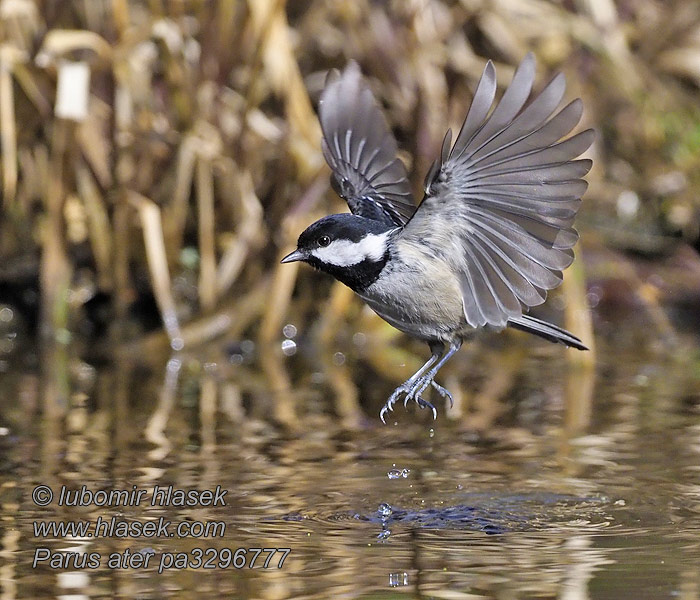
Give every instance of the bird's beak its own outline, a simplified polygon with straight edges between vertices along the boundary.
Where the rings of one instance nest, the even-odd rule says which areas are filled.
[[[281,258],[281,263],[287,263],[304,260],[306,258],[306,254],[300,250],[296,250],[285,256],[282,260]]]

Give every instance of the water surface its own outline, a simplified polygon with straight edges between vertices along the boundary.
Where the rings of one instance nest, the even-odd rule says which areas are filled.
[[[522,345],[523,336],[508,338],[516,348],[503,354],[489,350],[491,338],[461,353],[442,381],[461,390],[456,409],[442,407],[435,423],[426,412],[400,406],[387,426],[380,425],[377,412],[391,386],[364,363],[353,342],[333,346],[329,363],[316,371],[319,350],[300,337],[297,354],[262,358],[258,348],[246,359],[225,345],[197,354],[90,362],[60,351],[31,359],[30,351],[5,363],[0,412],[0,598],[12,598],[408,598],[588,598],[593,599],[700,598],[700,407],[698,357],[687,340],[672,349],[644,341],[644,331],[602,324],[595,373],[567,363],[563,349],[545,344]],[[149,499],[154,487],[188,490],[227,490],[224,506],[59,506],[56,500],[45,507],[36,506],[31,493],[40,484],[52,489],[144,489]],[[224,522],[225,534],[214,537],[35,536],[34,522],[112,519],[127,522]],[[53,568],[44,561],[32,568],[37,548],[100,555],[99,568]],[[157,570],[162,555],[217,557],[209,569],[195,565]],[[108,568],[107,556],[128,553],[153,554],[149,568]],[[263,569],[263,554],[253,569],[225,564],[238,548],[244,564],[254,548],[280,549]],[[276,563],[289,548],[281,568]]]

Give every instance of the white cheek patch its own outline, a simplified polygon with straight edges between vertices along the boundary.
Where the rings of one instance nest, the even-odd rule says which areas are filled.
[[[386,252],[387,244],[388,231],[379,235],[369,234],[356,243],[348,240],[334,240],[328,246],[316,248],[310,252],[312,255],[324,263],[333,265],[339,267],[345,267],[355,265],[367,260],[375,262],[380,261]]]

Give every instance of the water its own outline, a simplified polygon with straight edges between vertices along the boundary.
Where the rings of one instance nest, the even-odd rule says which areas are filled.
[[[380,427],[377,412],[392,383],[375,379],[349,347],[333,348],[320,371],[304,337],[296,336],[298,353],[287,358],[280,352],[265,362],[250,347],[232,361],[215,353],[140,361],[112,360],[92,365],[60,352],[32,360],[29,352],[9,358],[2,380],[0,418],[0,598],[327,598],[427,598],[698,599],[700,593],[700,358],[692,346],[661,347],[621,328],[598,341],[599,357],[595,377],[567,364],[562,349],[552,346],[519,347],[500,355],[483,348],[463,351],[444,382],[462,372],[466,392],[451,412],[440,404],[437,422],[424,412],[397,406],[389,425]],[[144,492],[111,504],[59,505],[60,491],[63,490]],[[103,535],[36,534],[34,522],[105,522]],[[347,381],[355,381],[364,412],[357,413]],[[55,499],[43,508],[38,486],[48,486]],[[192,506],[176,490],[197,490]],[[190,537],[175,536],[172,528],[183,524]]]
[[[387,476],[390,479],[407,478],[410,473],[410,469],[404,468],[400,469],[393,465],[392,464],[392,469],[388,471]]]

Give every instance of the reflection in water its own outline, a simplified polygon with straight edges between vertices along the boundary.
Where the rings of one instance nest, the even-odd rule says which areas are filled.
[[[153,413],[145,429],[145,438],[157,447],[149,452],[149,457],[153,460],[157,460],[165,458],[171,449],[171,444],[164,432],[168,421],[168,418],[174,405],[180,371],[182,366],[181,360],[177,358],[172,358],[166,363],[165,376],[160,395],[160,400],[157,408]]]
[[[277,342],[255,349],[262,373],[251,362],[178,354],[156,370],[123,360],[96,371],[60,352],[46,358],[41,387],[32,374],[12,373],[2,381],[4,399],[0,420],[0,582],[1,598],[106,597],[139,598],[270,598],[403,597],[496,598],[553,597],[569,599],[608,598],[668,597],[698,600],[700,548],[700,425],[688,356],[647,356],[618,342],[612,360],[600,348],[601,365],[595,372],[566,366],[565,360],[545,346],[496,354],[480,340],[458,358],[445,376],[455,378],[463,392],[462,415],[453,421],[443,411],[435,423],[421,411],[395,411],[396,426],[377,427],[376,410],[391,386],[363,367],[372,331],[342,347],[317,352],[295,331],[299,352],[287,358]],[[191,554],[195,549],[292,548],[283,568],[227,569],[131,569],[57,570],[31,564],[36,548],[101,554],[130,552]],[[31,490],[40,483],[53,487],[151,490],[157,485],[188,489],[227,489],[226,506],[37,506],[31,501]],[[34,537],[32,521],[95,521],[99,518],[137,521],[224,521],[224,537],[169,537],[130,538],[75,536]]]
[[[288,375],[283,363],[285,355],[280,352],[280,346],[275,343],[266,343],[261,346],[259,353],[260,365],[267,381],[267,386],[271,397],[267,403],[271,415],[279,422],[294,430],[298,428],[297,417],[294,404],[294,391]]]

